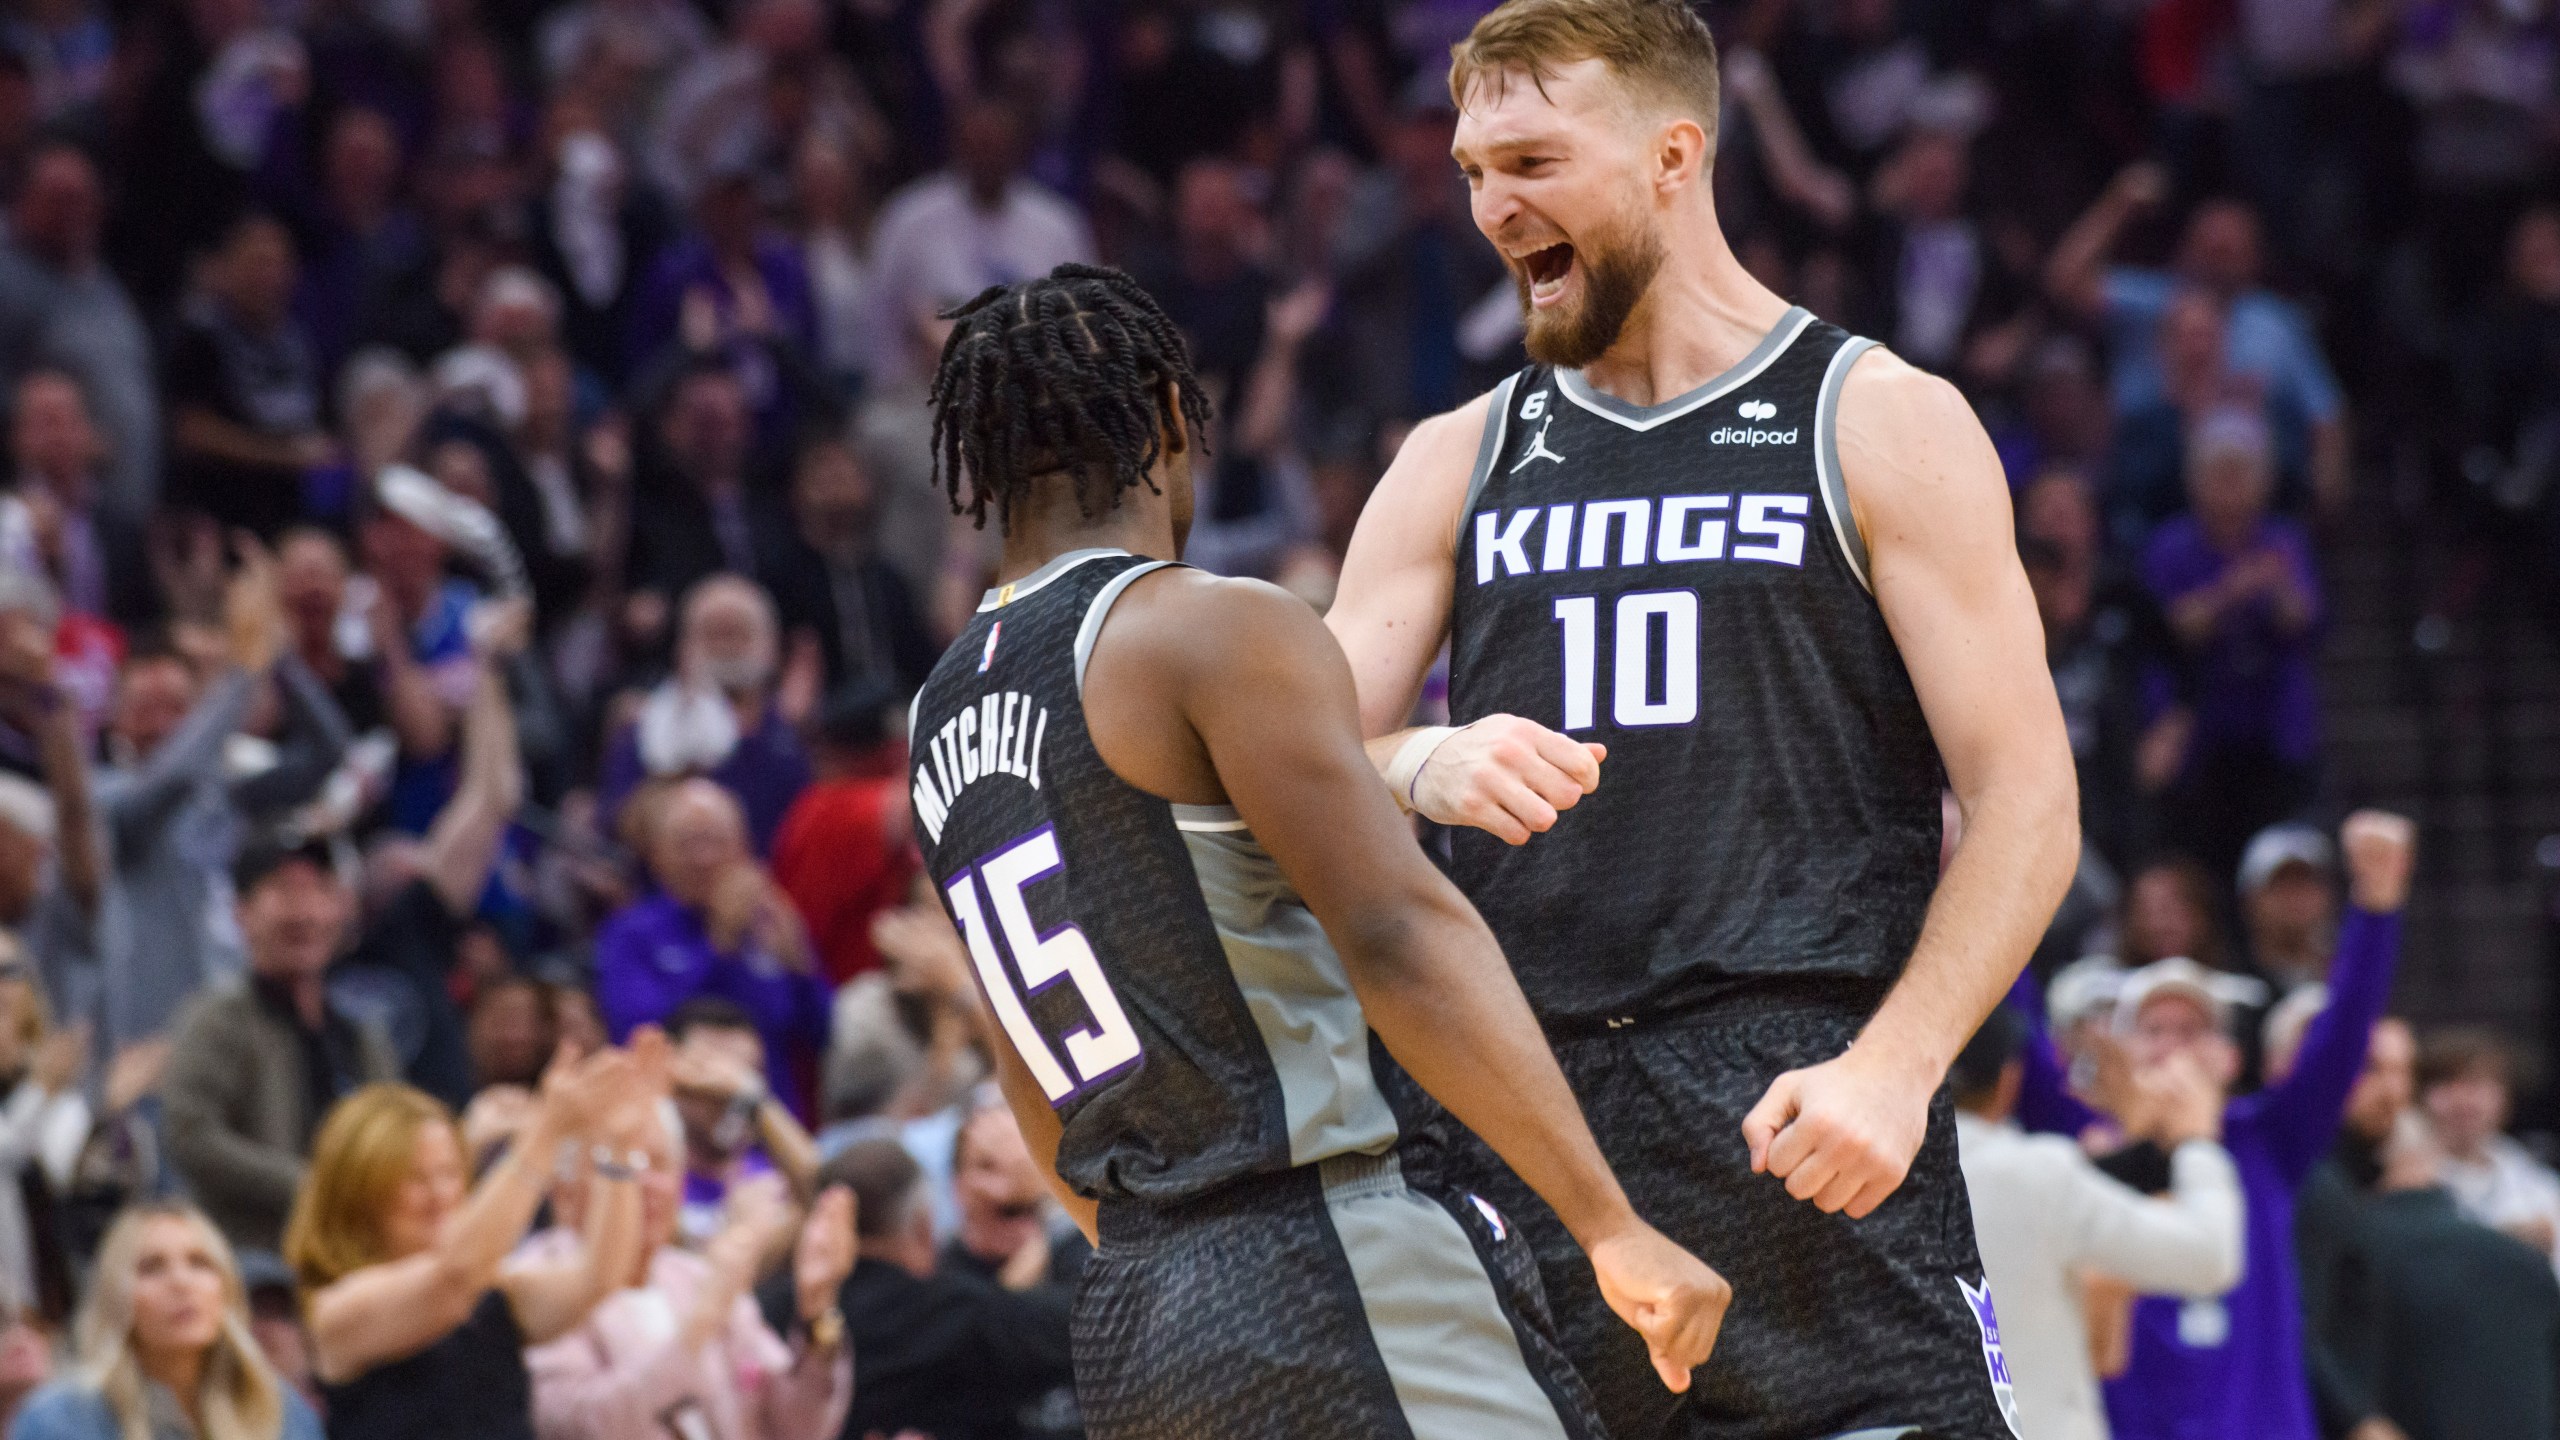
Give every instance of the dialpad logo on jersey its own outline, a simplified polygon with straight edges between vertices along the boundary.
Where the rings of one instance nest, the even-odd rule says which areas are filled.
[[[1980,1331],[1984,1356],[1996,1403],[2012,1435],[2022,1437],[2015,1399],[2014,1383],[2007,1367],[1997,1319],[1987,1281],[1978,1289],[1958,1278],[1955,1282],[1967,1303]]]
[[[1757,428],[1759,423],[1773,420],[1777,412],[1773,403],[1757,399],[1747,399],[1737,404],[1736,413],[1746,423],[1740,426],[1721,426],[1707,436],[1710,444],[1752,446],[1794,444],[1800,431],[1793,427],[1783,430]]]

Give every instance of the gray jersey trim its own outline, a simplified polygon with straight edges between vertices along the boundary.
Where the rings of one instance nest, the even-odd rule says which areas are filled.
[[[1178,562],[1160,560],[1133,566],[1111,579],[1097,592],[1080,624],[1075,638],[1073,658],[1074,672],[1080,699],[1083,693],[1085,673],[1101,627],[1111,607],[1131,583],[1144,576]],[[1104,555],[1124,555],[1123,551],[1075,552],[1085,560]],[[1018,591],[1012,598],[1019,600],[1022,595]]]
[[[1491,390],[1487,412],[1481,432],[1479,448],[1458,520],[1461,542],[1467,515],[1473,511],[1482,490],[1489,480],[1507,433],[1511,406],[1522,372],[1515,372]]]
[[[1065,552],[1050,559],[1029,575],[1015,582],[991,588],[984,593],[977,611],[983,613],[1027,597],[1074,568],[1095,559],[1129,554],[1118,548],[1096,547]]]
[[[1873,594],[1868,551],[1856,524],[1839,458],[1837,440],[1838,403],[1850,368],[1859,357],[1878,344],[1866,338],[1852,338],[1841,345],[1830,361],[1818,393],[1814,426],[1815,456],[1818,484],[1837,544],[1859,584]]]
[[[1228,965],[1270,1060],[1281,1090],[1293,1166],[1346,1154],[1382,1151],[1394,1143],[1400,1130],[1371,1070],[1368,1025],[1338,954],[1272,859],[1238,821],[1212,821],[1223,828],[1209,829],[1182,822],[1181,811],[1225,807],[1176,807],[1177,819],[1204,901],[1218,932]]]
[[[1791,307],[1745,357],[1720,375],[1675,398],[1649,406],[1639,405],[1594,389],[1580,371],[1557,371],[1557,385],[1564,395],[1582,408],[1627,428],[1643,433],[1689,413],[1750,382],[1774,362],[1815,319],[1801,307]]]
[[[1347,1258],[1373,1338],[1415,1440],[1567,1440],[1553,1402],[1534,1378],[1484,1265],[1458,1220],[1432,1200],[1405,1187],[1392,1167],[1327,1185],[1327,1211]]]
[[[1187,832],[1209,833],[1242,832],[1248,828],[1233,806],[1225,805],[1192,805],[1176,803],[1171,805],[1177,829]]]

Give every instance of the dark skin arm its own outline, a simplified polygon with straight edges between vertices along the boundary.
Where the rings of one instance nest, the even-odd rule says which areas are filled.
[[[1678,1392],[1711,1349],[1731,1290],[1719,1276],[1638,1219],[1601,1154],[1491,933],[1461,894],[1424,856],[1364,754],[1350,669],[1319,618],[1301,602],[1272,586],[1167,569],[1136,581],[1110,612],[1087,671],[1085,716],[1099,753],[1117,774],[1142,789],[1180,803],[1232,803],[1331,936],[1372,1027],[1412,1076],[1476,1132],[1549,1204],[1593,1260],[1606,1300],[1646,1338],[1665,1383]]]

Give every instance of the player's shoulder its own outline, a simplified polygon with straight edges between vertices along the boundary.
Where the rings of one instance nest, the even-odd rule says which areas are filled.
[[[1421,419],[1411,428],[1388,469],[1388,476],[1409,482],[1465,483],[1474,467],[1486,427],[1487,414],[1497,391],[1486,391],[1452,409]]]
[[[1954,384],[1879,345],[1858,356],[1848,367],[1832,427],[1841,474],[1858,504],[1933,503],[1954,491],[1995,490],[2005,499],[2006,487],[1996,452],[1969,401]]]
[[[1113,644],[1189,670],[1246,667],[1312,642],[1332,643],[1322,621],[1305,601],[1274,584],[1257,579],[1223,576],[1189,566],[1168,566],[1138,579],[1116,606],[1104,633]]]

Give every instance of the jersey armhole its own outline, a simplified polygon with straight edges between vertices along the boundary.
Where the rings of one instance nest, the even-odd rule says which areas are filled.
[[[1156,560],[1132,566],[1110,580],[1095,594],[1077,630],[1073,652],[1074,674],[1079,700],[1083,697],[1085,676],[1092,651],[1109,610],[1130,585],[1143,576],[1180,563],[1175,561]]]
[[[1838,546],[1855,579],[1872,597],[1873,591],[1867,546],[1859,532],[1849,498],[1837,444],[1838,406],[1848,373],[1858,358],[1878,345],[1874,340],[1854,336],[1840,345],[1830,360],[1819,389],[1814,422],[1815,455],[1818,487]]]
[[[1488,410],[1482,427],[1479,448],[1456,523],[1451,553],[1453,557],[1463,542],[1466,522],[1490,476],[1507,435],[1511,402],[1524,372],[1514,372],[1499,383],[1489,394]]]

